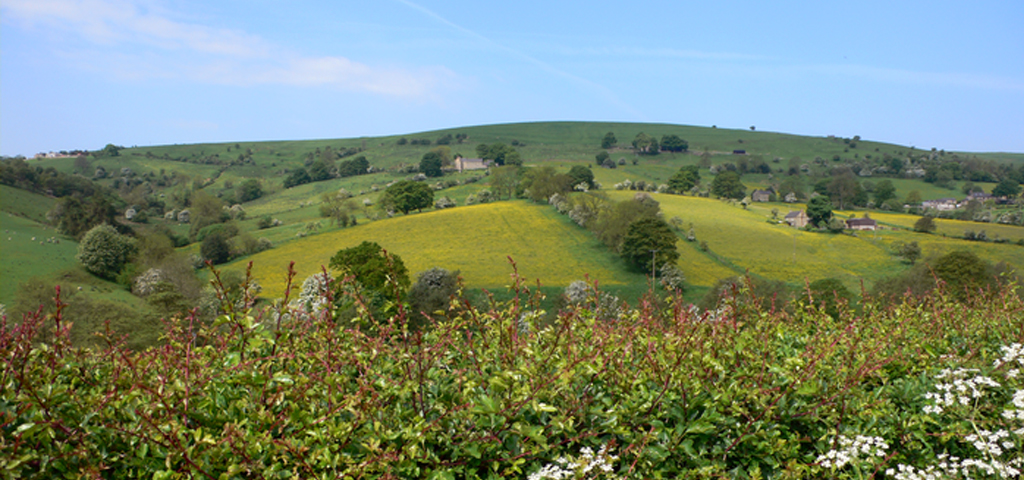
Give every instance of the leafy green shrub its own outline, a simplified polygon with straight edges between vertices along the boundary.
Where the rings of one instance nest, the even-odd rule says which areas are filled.
[[[222,232],[213,232],[205,237],[202,242],[200,250],[202,257],[215,265],[221,264],[227,262],[231,256],[231,248],[226,235]]]
[[[9,477],[61,477],[66,472],[95,472],[104,477],[524,478],[575,475],[577,468],[598,468],[590,474],[632,478],[856,478],[893,469],[891,474],[923,470],[955,457],[1011,466],[1020,455],[1021,379],[1024,306],[1015,286],[961,303],[941,294],[891,308],[864,307],[863,313],[843,312],[838,320],[813,309],[789,313],[746,299],[751,293],[743,285],[714,312],[701,312],[674,301],[659,309],[647,304],[619,315],[597,312],[590,302],[569,306],[549,323],[540,323],[539,300],[514,272],[512,299],[447,315],[430,329],[409,332],[407,311],[400,308],[370,333],[355,323],[337,322],[329,301],[317,316],[295,316],[286,303],[266,310],[254,309],[243,279],[240,302],[221,288],[223,314],[210,326],[186,317],[169,321],[165,346],[134,354],[113,335],[101,333],[98,347],[75,349],[59,308],[52,317],[32,316],[17,325],[0,324],[0,414],[4,420],[0,459]],[[964,385],[969,398],[961,403],[954,385]],[[846,451],[855,445],[869,447],[857,456]],[[52,333],[46,343],[34,343],[45,330]]]
[[[216,233],[228,238],[238,235],[239,231],[238,227],[233,223],[219,223],[207,226],[199,230],[196,237],[196,241],[202,242],[209,236]]]
[[[113,280],[129,261],[136,249],[135,242],[132,238],[118,233],[114,228],[107,224],[103,224],[92,228],[84,235],[78,249],[77,259],[87,271],[99,277]]]

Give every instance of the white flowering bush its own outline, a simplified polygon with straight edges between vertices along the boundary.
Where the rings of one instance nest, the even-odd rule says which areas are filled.
[[[606,444],[596,453],[589,447],[583,447],[577,456],[561,456],[554,462],[543,466],[537,471],[528,476],[528,480],[551,480],[616,478],[614,470],[614,463],[620,458],[611,454]]]
[[[1024,365],[1024,346],[1016,343],[1001,347],[1002,357],[993,362],[992,371],[1001,377],[999,382],[977,368],[944,368],[934,376],[934,387],[923,396],[926,404],[921,410],[926,420],[923,424],[939,425],[942,430],[932,436],[943,441],[932,462],[918,465],[899,462],[885,469],[885,476],[900,480],[964,479],[977,478],[1019,478],[1024,467],[1020,443],[1024,433],[1024,391],[1018,381],[1020,367]],[[905,456],[929,458],[921,452],[889,452],[889,443],[878,437],[858,435],[854,437],[840,436],[836,438],[837,447],[818,457],[815,463],[835,473],[849,466],[855,473],[854,478],[866,478],[867,471],[882,464],[887,457],[901,453]]]

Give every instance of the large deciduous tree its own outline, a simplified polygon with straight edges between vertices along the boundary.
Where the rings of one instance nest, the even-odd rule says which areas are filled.
[[[1002,197],[1004,196],[1010,198],[1018,196],[1021,192],[1020,184],[1014,179],[1007,177],[1001,181],[993,188],[992,193],[993,196]]]
[[[407,267],[398,255],[385,252],[380,245],[375,242],[364,241],[360,244],[350,248],[340,250],[330,259],[329,266],[345,275],[352,275],[356,281],[366,289],[381,293],[386,293],[389,283],[394,282],[403,290],[408,288],[410,284]]]
[[[419,168],[420,172],[429,177],[439,177],[443,175],[442,169],[443,161],[441,155],[437,152],[431,151],[424,154],[420,161]]]
[[[611,148],[615,146],[617,142],[617,140],[613,132],[608,132],[602,139],[601,144],[601,148],[607,149]]]
[[[254,179],[249,179],[241,183],[236,193],[236,198],[239,203],[243,203],[258,199],[263,196],[263,190],[258,180]]]
[[[385,191],[380,203],[383,208],[396,210],[401,212],[406,215],[412,210],[422,211],[423,208],[428,208],[434,204],[433,191],[428,185],[418,182],[405,180],[397,182],[388,187]]]
[[[726,171],[717,174],[712,182],[711,189],[712,194],[722,198],[743,199],[746,195],[746,187],[741,183],[739,174],[733,171]]]
[[[888,200],[896,198],[896,190],[891,180],[885,179],[876,184],[873,193],[876,205],[882,205]]]
[[[857,203],[857,196],[864,195],[863,190],[855,176],[851,173],[847,172],[834,177],[827,185],[827,193],[831,199],[837,201],[841,210],[846,208],[848,205]]]
[[[930,233],[934,232],[938,228],[933,218],[929,216],[923,216],[915,222],[914,226],[914,230],[918,232],[925,233]]]
[[[676,248],[677,237],[672,231],[668,224],[659,218],[645,217],[632,222],[622,242],[620,254],[631,266],[640,271],[649,272],[654,268],[669,263],[673,264],[679,259],[679,254]]]
[[[77,259],[88,272],[105,279],[114,279],[128,263],[131,257],[136,252],[136,246],[133,238],[119,234],[111,225],[103,224],[92,228],[84,235],[78,249]]]
[[[503,198],[511,198],[515,194],[521,180],[521,167],[510,165],[491,168],[489,177],[492,190],[499,199]]]
[[[594,175],[591,169],[585,166],[577,165],[572,167],[568,173],[568,176],[572,178],[574,186],[582,183],[586,184],[588,189],[593,189],[595,186],[594,179]]]
[[[683,167],[669,179],[668,184],[670,191],[677,193],[684,193],[690,191],[694,186],[699,185],[701,179],[699,173],[699,167],[695,165],[689,165]]]
[[[663,136],[661,142],[661,149],[665,151],[674,152],[682,152],[688,150],[689,145],[687,141],[674,134]]]
[[[832,217],[832,204],[829,197],[820,195],[808,200],[806,211],[810,223],[816,227],[824,227]]]

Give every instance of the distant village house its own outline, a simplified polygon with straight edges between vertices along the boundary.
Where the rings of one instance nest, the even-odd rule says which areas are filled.
[[[756,189],[751,193],[751,197],[752,201],[757,202],[769,202],[772,195],[772,191]]]
[[[953,198],[941,198],[941,199],[922,201],[922,208],[927,209],[934,209],[940,211],[948,211],[957,209],[958,204],[957,200]]]

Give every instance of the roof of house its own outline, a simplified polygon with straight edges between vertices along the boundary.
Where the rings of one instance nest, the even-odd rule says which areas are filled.
[[[876,226],[877,222],[873,219],[869,218],[853,218],[846,220],[847,225],[852,226]]]
[[[801,210],[797,210],[799,211],[792,211],[788,213],[785,217],[786,219],[795,218],[796,218],[804,214],[805,213]]]
[[[761,193],[769,195],[773,193],[769,190],[766,190],[756,189],[752,192],[752,196],[754,194],[759,194]]]

